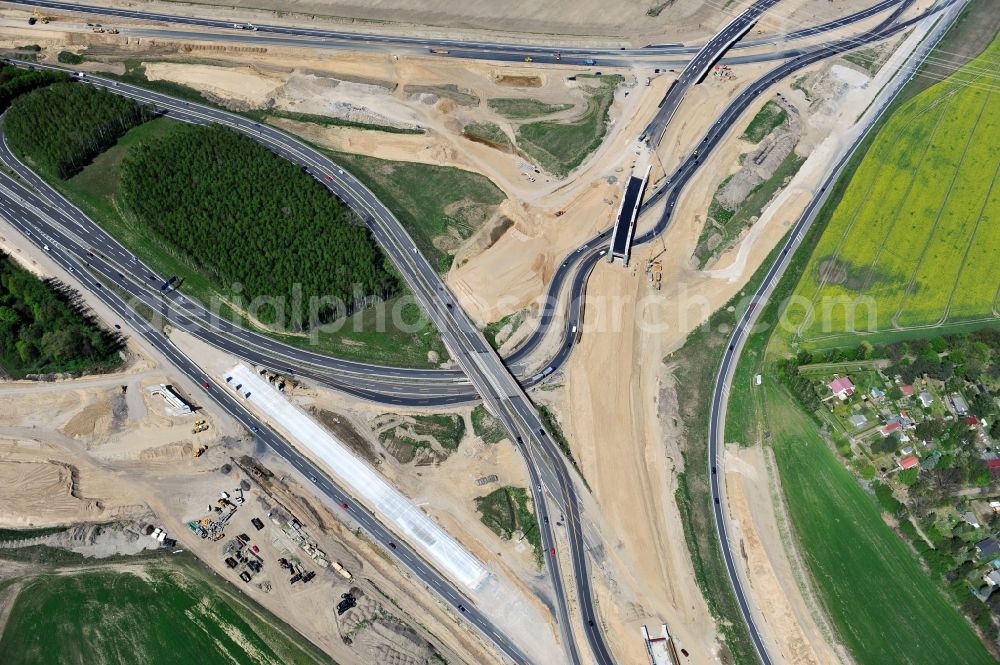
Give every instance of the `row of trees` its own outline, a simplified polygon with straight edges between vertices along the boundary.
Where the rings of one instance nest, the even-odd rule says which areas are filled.
[[[14,378],[23,378],[29,374],[106,371],[121,364],[119,352],[124,346],[122,338],[117,334],[100,328],[93,317],[85,312],[78,293],[54,280],[42,281],[17,265],[5,254],[0,253],[0,363],[7,374]]]
[[[276,306],[257,311],[265,324],[299,330],[354,312],[375,298],[387,298],[399,293],[401,282],[370,234],[349,209],[297,167],[249,139],[223,127],[181,125],[159,140],[146,142],[131,150],[122,164],[118,200],[126,214],[152,229],[167,249],[183,255],[226,288],[239,282],[244,302],[267,296],[285,303],[284,312]],[[305,303],[312,297],[332,297],[344,304],[344,308],[326,307],[316,322],[307,319],[307,307],[293,308],[297,286]]]
[[[46,86],[55,82],[68,81],[69,77],[65,73],[59,72],[30,70],[8,65],[0,65],[0,112],[6,110],[13,100],[25,93],[40,87]]]
[[[63,82],[33,91],[15,100],[10,106],[5,124],[6,132],[11,147],[19,154],[30,158],[35,167],[57,177],[66,179],[78,172],[96,156],[112,145],[130,129],[152,118],[155,114],[151,108],[93,86]]]

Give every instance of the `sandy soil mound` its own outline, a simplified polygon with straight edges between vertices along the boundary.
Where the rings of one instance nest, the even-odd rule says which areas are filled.
[[[0,463],[0,523],[27,526],[36,523],[57,523],[77,519],[81,514],[95,520],[104,511],[100,501],[81,497],[76,489],[73,468],[57,463],[4,461]]]
[[[266,76],[251,66],[243,68],[223,67],[208,65],[191,65],[163,62],[145,63],[146,76],[150,80],[167,80],[185,84],[227,98],[240,101],[251,106],[264,106],[282,84],[281,80]]]
[[[102,400],[88,405],[69,419],[61,429],[66,436],[77,439],[102,435],[107,433],[111,426],[113,418],[112,407],[110,401]]]
[[[729,179],[717,194],[718,201],[729,210],[736,210],[756,187],[770,178],[795,147],[798,142],[800,131],[800,122],[798,112],[791,106],[782,104],[788,113],[787,125],[777,128],[762,140],[755,150],[745,155],[741,169]]]

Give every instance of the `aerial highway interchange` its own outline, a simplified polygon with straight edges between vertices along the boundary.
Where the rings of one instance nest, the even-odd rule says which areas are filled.
[[[378,520],[229,393],[206,378],[205,373],[175,348],[160,330],[141,319],[122,295],[151,307],[173,326],[181,327],[222,350],[255,363],[309,379],[368,400],[403,406],[449,405],[482,399],[503,423],[526,462],[547,552],[557,541],[547,518],[551,500],[566,517],[572,575],[583,621],[582,630],[596,663],[615,663],[597,620],[587,565],[586,526],[576,495],[582,485],[545,429],[525,390],[541,382],[539,368],[560,368],[572,354],[587,280],[606,248],[607,229],[566,257],[547,286],[551,301],[567,300],[568,313],[547,309],[529,339],[505,360],[496,354],[393,214],[359,181],[314,148],[277,129],[234,114],[88,74],[81,80],[152,105],[166,115],[186,122],[224,124],[247,135],[304,168],[361,216],[392,260],[441,334],[461,370],[410,370],[348,362],[291,347],[218,318],[176,290],[163,295],[155,288],[162,280],[10,153],[5,142],[0,149],[0,160],[28,185],[0,172],[1,208],[14,226],[38,246],[50,246],[53,258],[138,332],[217,403],[306,476],[318,478],[317,488],[337,504],[350,503],[349,517],[380,542],[398,541]],[[596,51],[384,37],[258,25],[259,33],[449,49],[449,56],[523,59],[528,53],[572,63],[571,58],[630,58],[692,56],[645,133],[654,145],[660,141],[684,95],[729,49],[756,46],[755,40],[733,45],[776,0],[759,0],[700,48],[665,44],[638,49]],[[646,199],[646,210],[665,200],[661,218],[636,238],[635,243],[649,242],[665,231],[678,197],[707,154],[718,145],[753,101],[776,82],[809,65],[855,47],[892,36],[931,13],[951,8],[957,0],[939,2],[925,15],[898,21],[913,0],[885,0],[858,14],[790,34],[788,39],[807,38],[891,9],[883,22],[861,34],[789,54],[785,51],[769,56],[784,62],[747,87],[728,106],[691,155]],[[782,273],[824,197],[821,191],[794,228],[777,261],[771,267],[752,301],[757,305],[742,317],[719,371],[711,418],[711,458],[716,460],[725,400],[743,337]],[[402,542],[389,553],[450,604],[511,659],[522,663],[530,660],[449,582]],[[711,478],[718,529],[732,584],[762,662],[772,662],[754,625],[729,549],[718,474]],[[559,557],[547,557],[563,642],[573,663],[586,662],[573,636]],[[55,2],[31,3],[59,10],[124,16],[144,20],[225,28],[226,22],[157,15]],[[536,352],[551,329],[563,339],[555,356],[539,360]],[[826,180],[831,183],[858,143],[859,138]],[[929,39],[922,47],[922,58],[935,42]]]

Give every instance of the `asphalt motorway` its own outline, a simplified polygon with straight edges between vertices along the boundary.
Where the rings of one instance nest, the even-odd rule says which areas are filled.
[[[58,239],[35,225],[36,220],[24,217],[22,209],[5,196],[0,198],[0,209],[14,228],[41,250],[46,252],[60,267],[72,273],[81,284],[124,320],[151,346],[162,354],[200,390],[263,443],[289,462],[306,479],[312,481],[318,491],[329,499],[345,513],[343,521],[355,524],[365,530],[387,553],[411,572],[506,655],[517,663],[533,662],[452,583],[424,560],[403,541],[398,539],[365,507],[357,502],[269,426],[256,418],[243,404],[234,392],[210,377],[176,347],[160,330],[137,316],[133,317],[131,305],[123,300],[113,286],[114,280],[102,275],[72,254],[65,252]]]
[[[89,15],[118,17],[160,23],[226,30],[244,40],[269,35],[328,40],[333,44],[339,42],[354,46],[374,45],[448,51],[440,55],[480,59],[523,60],[528,57],[542,61],[586,65],[586,60],[602,58],[601,64],[614,64],[603,60],[611,57],[627,66],[641,59],[687,55],[699,52],[704,47],[681,44],[658,44],[637,48],[586,48],[441,39],[358,33],[277,25],[256,24],[253,31],[236,29],[233,22],[217,19],[192,17],[47,0],[7,0],[6,4],[43,8]],[[781,41],[794,41],[846,26],[873,16],[903,0],[881,0],[871,6],[849,15],[818,25],[791,31],[780,37]],[[775,39],[756,39],[740,44],[735,48],[750,48],[773,42]]]
[[[651,150],[655,150],[659,144],[670,120],[691,86],[700,83],[714,64],[721,58],[723,54],[746,34],[755,25],[761,14],[780,0],[758,0],[736,17],[702,47],[673,83],[660,103],[659,110],[647,127],[643,134]]]
[[[166,300],[180,299],[192,322],[203,322],[217,334],[230,336],[223,348],[253,362],[264,362],[258,353],[270,353],[274,364],[287,363],[301,369],[302,376],[323,381],[362,398],[399,405],[419,406],[455,404],[477,400],[477,395],[462,373],[452,370],[406,370],[342,361],[288,346],[265,336],[235,326],[209,312],[197,312],[197,304],[167,293]],[[543,315],[542,321],[532,336],[505,360],[519,378],[523,387],[529,388],[543,380],[536,372],[558,368],[577,336],[567,334],[566,343],[555,358],[537,368],[529,365],[530,357],[544,338],[553,317]],[[218,122],[229,124],[225,118],[205,116],[204,107],[166,98],[160,101],[163,109],[176,117],[193,122]],[[897,4],[900,0],[880,2],[861,12],[822,25],[804,29],[789,35],[810,36],[875,14]],[[40,191],[48,190],[48,198],[65,209],[66,215],[75,216],[78,223],[86,224],[86,218],[55,193],[25,168],[10,164]],[[693,63],[703,65],[694,70],[690,62],[681,78],[700,78],[710,65],[709,56],[717,57],[722,51],[707,51],[703,48]],[[752,20],[739,17],[708,43],[715,49],[721,40],[732,40],[738,29],[752,26]],[[595,259],[590,251],[594,243],[601,242],[603,234],[579,247],[563,264],[567,268],[579,258]],[[94,224],[88,236],[122,253],[117,243]],[[54,2],[44,6],[65,9],[74,8],[95,13],[120,10]],[[550,295],[557,295],[565,277],[560,267],[549,291]],[[679,89],[663,107],[674,108],[683,96]],[[581,322],[571,311],[566,330]],[[273,149],[280,152],[280,142],[263,140]],[[646,203],[649,208],[663,192],[662,190]],[[345,33],[330,33],[362,38],[368,36]],[[579,291],[570,295],[579,304]],[[214,21],[220,25],[229,26],[226,22]],[[187,20],[183,17],[174,17],[180,22]],[[121,83],[121,91],[130,88]],[[145,15],[141,11],[128,14]]]

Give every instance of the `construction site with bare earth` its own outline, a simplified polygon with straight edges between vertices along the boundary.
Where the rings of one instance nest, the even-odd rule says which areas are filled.
[[[995,275],[999,114],[996,101],[999,13],[989,0],[775,0],[576,3],[300,0],[286,3],[0,2],[0,656],[5,665],[61,663],[626,664],[990,663],[1000,659],[1000,507],[998,461],[1000,284]],[[890,652],[876,644],[901,631],[890,598],[910,608],[924,638]],[[897,293],[912,313],[949,290],[940,321],[878,310]]]

